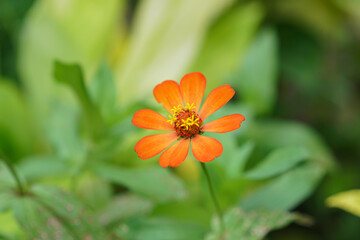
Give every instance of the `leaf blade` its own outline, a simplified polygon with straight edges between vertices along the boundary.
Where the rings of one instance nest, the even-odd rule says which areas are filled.
[[[310,195],[315,188],[319,181],[324,176],[325,170],[316,164],[304,164],[304,165],[280,176],[259,188],[241,200],[240,206],[247,210],[250,210],[260,208],[265,208],[275,210],[289,210],[293,208]]]
[[[343,192],[338,193],[326,199],[326,205],[330,207],[340,208],[341,209],[360,217],[360,190],[356,189],[358,190],[351,190]]]
[[[245,211],[239,208],[233,208],[226,212],[224,217],[225,225],[225,233],[222,233],[218,219],[214,218],[212,222],[212,232],[207,235],[205,239],[208,240],[237,240],[241,239],[252,240],[259,240],[264,238],[264,236],[272,230],[278,229],[284,227],[296,219],[296,215],[287,212],[270,210],[260,209],[252,211]]]
[[[135,192],[139,194],[150,198],[158,202],[165,202],[170,200],[181,199],[185,197],[186,192],[184,187],[181,181],[173,175],[166,169],[160,169],[159,167],[137,168],[126,168],[116,167],[104,164],[98,164],[94,169],[99,175],[108,180],[125,186]]]
[[[284,172],[290,169],[296,165],[303,161],[310,156],[309,152],[304,148],[300,146],[291,146],[277,149],[273,151],[257,166],[255,168],[244,173],[244,177],[250,179],[262,179],[271,177]]]

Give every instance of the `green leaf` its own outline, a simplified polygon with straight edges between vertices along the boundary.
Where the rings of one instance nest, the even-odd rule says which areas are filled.
[[[3,240],[11,240],[26,239],[25,234],[21,229],[18,223],[14,217],[13,211],[9,210],[0,214],[0,239]],[[17,200],[13,199],[11,203],[12,204]]]
[[[19,166],[19,170],[22,174],[28,181],[50,177],[59,176],[67,172],[67,167],[65,163],[60,159],[56,157],[50,156],[32,156],[34,157],[29,157],[23,160]]]
[[[239,73],[235,75],[236,79],[235,83],[241,95],[242,101],[248,104],[260,114],[268,113],[272,108],[273,104],[275,103],[276,91],[277,87],[276,85],[278,70],[278,42],[276,32],[272,29],[263,29],[258,35],[248,50],[246,54],[244,62]]]
[[[84,238],[86,236],[92,237],[94,239],[104,239],[104,234],[101,230],[97,221],[95,221],[78,200],[71,195],[59,189],[54,187],[44,186],[37,185],[32,188],[32,192],[36,197],[37,202],[39,202],[43,208],[47,209],[50,215],[55,218],[58,219],[71,235],[75,236],[75,240]]]
[[[66,62],[78,62],[83,66],[85,75],[88,76],[94,71],[94,68],[103,57],[108,50],[110,42],[116,33],[115,29],[121,26],[118,19],[124,19],[125,9],[125,2],[114,0],[92,0],[89,5],[89,1],[79,0],[73,0],[61,5],[55,1],[38,1],[34,2],[29,10],[21,30],[19,37],[19,57],[18,61],[19,73],[31,103],[37,114],[39,125],[44,122],[48,113],[47,111],[51,109],[51,104],[54,97],[69,100],[69,92],[54,84],[53,71],[53,64],[54,60],[59,59]]]
[[[109,202],[112,196],[112,190],[111,183],[108,182],[91,172],[85,172],[78,176],[76,180],[76,185],[73,190],[80,201],[81,200],[90,210],[97,210],[101,208]]]
[[[250,157],[253,152],[255,146],[255,142],[251,140],[244,139],[239,147],[238,138],[246,132],[249,125],[251,126],[253,112],[246,106],[238,104],[234,104],[228,103],[222,109],[222,111],[218,111],[211,115],[205,122],[210,122],[220,118],[224,116],[236,113],[240,113],[246,116],[246,121],[242,124],[241,128],[229,133],[224,134],[212,133],[206,133],[207,136],[213,137],[219,140],[222,144],[224,149],[223,153],[214,163],[222,166],[226,173],[228,178],[233,179],[237,179],[241,174],[244,170],[246,164]]]
[[[307,149],[310,155],[309,159],[321,164],[323,168],[329,170],[333,168],[335,161],[329,149],[328,148],[314,131],[305,125],[299,123],[287,121],[264,121],[254,122],[247,132],[245,138],[250,139],[257,143],[257,151],[268,152],[276,148],[292,146],[301,146]]]
[[[117,231],[117,235],[122,239],[141,240],[182,240],[186,239],[197,240],[202,240],[204,237],[205,231],[203,227],[194,224],[182,222],[170,219],[160,218],[154,219],[134,219],[119,227]]]
[[[15,195],[9,191],[8,192],[2,191],[1,193],[0,191],[0,214],[7,211],[8,210],[12,207],[12,203],[15,198]],[[1,191],[1,188],[0,190]]]
[[[0,191],[4,190],[5,189],[10,189],[16,187],[16,182],[14,178],[11,174],[11,173],[6,165],[1,161],[3,161],[0,157]]]
[[[253,169],[245,173],[244,172],[244,177],[250,179],[259,179],[268,178],[279,174],[285,172],[295,166],[309,157],[309,153],[306,149],[302,147],[295,146],[293,147],[286,147],[274,150],[263,160],[262,160],[260,164]]]
[[[105,119],[109,119],[115,112],[116,94],[116,90],[114,81],[113,76],[111,70],[106,62],[101,62],[98,70],[92,80],[89,91],[92,99],[99,109],[102,115]]]
[[[114,197],[110,203],[103,209],[101,211],[99,215],[99,221],[103,226],[107,226],[116,224],[120,222],[128,219],[132,217],[144,215],[150,212],[153,208],[153,203],[150,201],[142,198],[133,194],[128,193]]]
[[[237,69],[237,64],[243,56],[246,48],[250,42],[261,21],[264,16],[264,11],[261,5],[257,1],[244,4],[238,4],[219,18],[210,29],[200,52],[193,65],[190,71],[200,71],[212,81],[208,81],[207,89],[212,89],[224,82],[229,75]]]
[[[296,215],[286,212],[278,211],[274,211],[264,210],[264,209],[246,212],[239,208],[235,208],[230,210],[226,213],[224,217],[225,227],[225,233],[221,233],[220,225],[217,217],[212,222],[212,232],[207,235],[205,239],[208,240],[238,240],[242,239],[251,240],[259,240],[264,238],[270,231],[284,227],[296,219]]]
[[[236,150],[234,154],[231,158],[232,160],[229,164],[228,169],[228,173],[231,178],[237,178],[241,175],[250,156],[255,146],[254,142],[249,141],[244,144],[238,148]]]
[[[338,193],[326,199],[326,205],[330,207],[334,207],[342,209],[359,217],[360,217],[360,190],[351,190],[339,193]]]
[[[295,207],[310,195],[318,184],[320,180],[324,175],[324,169],[319,164],[311,163],[313,164],[308,163],[294,169],[276,178],[253,192],[242,200],[240,206],[246,210],[250,210],[260,208],[264,208],[274,210],[289,210]]]
[[[0,141],[1,151],[12,159],[17,159],[29,154],[37,138],[32,128],[32,120],[27,105],[18,88],[10,81],[0,77],[0,112],[2,117],[0,119]]]
[[[158,204],[154,209],[151,216],[156,217],[163,217],[172,219],[176,219],[180,221],[196,223],[206,226],[209,224],[209,220],[213,213],[213,203],[210,198],[207,198],[208,195],[200,195],[206,197],[200,199],[204,200],[200,202],[198,200],[199,198],[197,194],[199,190],[193,190],[189,195],[189,197],[181,201],[174,201],[164,204]],[[198,189],[202,186],[199,186],[196,181],[190,184],[194,186]],[[206,191],[209,189],[205,188],[202,190]]]
[[[69,64],[58,61],[54,61],[54,78],[59,82],[68,85],[75,93],[84,107],[89,108],[89,109],[94,108],[93,104],[89,96],[86,88],[82,70],[79,64]]]
[[[183,185],[181,181],[167,170],[159,167],[137,168],[125,168],[117,167],[103,164],[99,164],[94,167],[94,171],[104,178],[108,180],[125,186],[131,190],[139,194],[150,198],[155,201],[160,202],[166,202],[171,200],[182,199],[184,198],[186,193]]]
[[[66,64],[55,60],[54,65],[54,76],[57,81],[65,84],[72,88],[82,105],[85,115],[85,122],[87,125],[89,132],[92,132],[94,136],[99,133],[99,131],[103,125],[102,118],[98,110],[91,99],[87,90],[85,84],[81,67],[77,64]]]
[[[37,239],[42,240],[51,239],[55,239],[58,237],[65,240],[76,240],[78,236],[74,233],[68,231],[61,221],[61,220],[53,216],[47,209],[42,206],[32,198],[19,198],[14,201],[14,215],[22,229],[23,229],[29,239]]]
[[[74,161],[83,160],[86,153],[86,146],[84,142],[79,136],[80,128],[78,118],[79,114],[77,110],[70,106],[60,102],[55,104],[49,114],[46,129],[46,133],[49,140],[54,148],[56,154],[59,158]]]
[[[11,238],[8,236],[2,235],[4,234],[0,232],[0,240],[13,240],[13,238]]]

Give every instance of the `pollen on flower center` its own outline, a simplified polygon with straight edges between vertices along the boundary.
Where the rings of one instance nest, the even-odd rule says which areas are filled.
[[[178,136],[185,138],[190,138],[198,134],[202,134],[201,129],[202,121],[199,116],[194,110],[196,107],[192,102],[191,106],[188,102],[184,108],[182,108],[181,104],[176,107],[175,105],[173,109],[170,109],[173,111],[173,115],[169,115],[170,120],[168,120],[174,127]]]

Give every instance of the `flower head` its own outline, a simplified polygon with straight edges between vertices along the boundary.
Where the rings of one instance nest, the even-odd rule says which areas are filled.
[[[180,82],[180,86],[177,82],[170,80],[164,81],[156,86],[153,91],[155,98],[170,114],[168,119],[153,110],[147,109],[140,110],[135,113],[131,123],[140,128],[168,131],[172,131],[169,133],[164,133],[147,136],[141,139],[135,146],[135,150],[141,159],[146,159],[151,158],[163,152],[160,157],[159,162],[162,167],[175,167],[181,164],[185,159],[189,151],[190,141],[193,155],[199,162],[206,162],[211,161],[222,154],[223,150],[222,144],[218,140],[202,135],[207,132],[225,133],[238,129],[245,119],[243,115],[239,114],[234,114],[223,117],[211,122],[204,124],[204,120],[228,102],[236,92],[228,85],[224,85],[214,89],[208,96],[200,108],[206,85],[206,79],[202,73],[194,72],[185,75]]]

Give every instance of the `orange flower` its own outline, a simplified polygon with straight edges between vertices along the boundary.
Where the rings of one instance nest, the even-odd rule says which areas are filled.
[[[180,85],[176,82],[172,80],[167,80],[157,85],[153,91],[155,99],[171,114],[168,119],[153,110],[145,109],[137,111],[133,116],[132,123],[136,126],[141,128],[168,131],[172,131],[169,133],[164,133],[147,136],[138,141],[135,146],[135,150],[141,159],[146,159],[151,158],[163,152],[160,157],[159,162],[162,167],[175,167],[181,164],[185,159],[188,154],[190,141],[193,155],[199,162],[208,162],[221,155],[223,151],[222,144],[217,140],[211,137],[203,136],[203,133],[208,132],[224,133],[238,129],[245,119],[243,115],[239,114],[235,114],[229,115],[208,123],[202,124],[209,116],[228,102],[236,92],[228,85],[224,85],[216,88],[210,93],[200,109],[200,105],[203,97],[206,85],[206,79],[202,73],[194,72],[185,75],[180,81]]]

